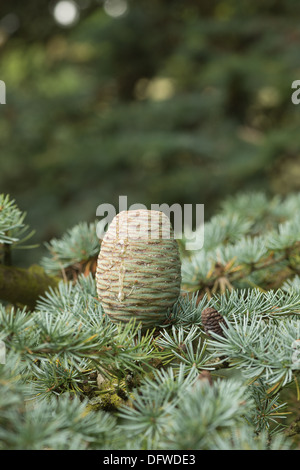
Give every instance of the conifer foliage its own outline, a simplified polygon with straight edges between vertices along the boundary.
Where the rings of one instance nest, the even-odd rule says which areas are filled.
[[[125,325],[114,324],[107,318],[97,297],[94,266],[99,247],[94,224],[79,223],[59,240],[54,240],[47,245],[48,254],[43,257],[40,268],[47,276],[56,276],[57,284],[51,286],[37,299],[34,308],[16,301],[2,301],[0,308],[0,340],[5,346],[5,355],[0,366],[0,449],[195,449],[260,449],[293,449],[299,446],[299,420],[300,320],[300,219],[297,211],[300,204],[300,194],[293,194],[283,199],[269,199],[263,194],[244,194],[226,200],[218,213],[205,223],[205,242],[202,250],[187,252],[184,239],[180,241],[182,258],[182,292],[175,306],[160,326],[146,332],[133,320]],[[1,268],[5,267],[5,251],[8,244],[13,248],[21,241],[25,228],[24,217],[10,197],[2,195],[1,200],[0,223]]]

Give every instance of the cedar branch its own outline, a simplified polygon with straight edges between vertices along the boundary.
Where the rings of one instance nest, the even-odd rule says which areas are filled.
[[[55,288],[60,280],[59,278],[47,275],[43,269],[43,268],[37,265],[33,265],[27,269],[3,265],[0,265],[0,299],[16,305],[26,306],[30,309],[34,309],[37,299],[47,291],[50,287]]]

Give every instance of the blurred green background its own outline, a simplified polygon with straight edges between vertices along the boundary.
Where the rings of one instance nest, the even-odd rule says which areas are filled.
[[[149,207],[153,203],[205,204],[205,217],[209,218],[226,196],[254,190],[282,194],[300,190],[300,107],[291,102],[291,83],[300,77],[300,0],[219,0],[79,0],[73,1],[23,0],[0,3],[0,79],[6,83],[6,105],[0,105],[0,192],[9,193],[27,214],[26,220],[36,232],[35,241],[42,242],[61,235],[64,231],[80,221],[94,221],[98,204],[110,203],[118,207],[118,195],[128,195],[128,204],[140,202]],[[28,262],[35,262],[40,256],[39,250],[27,252]]]

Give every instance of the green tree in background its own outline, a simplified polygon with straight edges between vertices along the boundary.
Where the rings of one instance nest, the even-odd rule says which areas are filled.
[[[12,195],[28,213],[28,222],[39,234],[38,240],[49,240],[81,220],[94,220],[97,206],[104,202],[117,205],[119,195],[128,195],[128,203],[203,203],[208,218],[226,195],[241,191],[262,189],[269,193],[287,193],[300,188],[299,125],[300,108],[291,103],[291,83],[300,76],[300,33],[298,21],[300,5],[296,0],[241,1],[225,0],[221,1],[105,0],[77,0],[79,18],[67,28],[55,20],[53,9],[58,2],[28,0],[2,3],[0,7],[0,78],[7,84],[7,104],[0,107],[1,191]],[[30,252],[30,263],[39,254]]]

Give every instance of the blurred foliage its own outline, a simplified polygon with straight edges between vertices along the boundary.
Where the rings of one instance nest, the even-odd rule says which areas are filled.
[[[299,141],[300,108],[291,103],[291,83],[300,77],[300,30],[299,23],[300,3],[296,0],[237,1],[231,0],[172,0],[78,0],[80,19],[71,27],[64,27],[55,21],[52,10],[56,2],[44,0],[15,1],[0,4],[0,77],[7,85],[7,104],[0,107],[0,150],[1,160],[0,183],[1,192],[10,194],[28,214],[28,221],[42,240],[49,240],[81,220],[94,221],[97,206],[103,202],[118,205],[118,195],[128,195],[128,204],[139,202],[149,206],[153,203],[205,203],[206,218],[210,216],[223,198],[238,191],[262,189],[267,192],[284,194],[300,189],[300,164]],[[123,15],[111,16],[111,7],[127,7]]]

